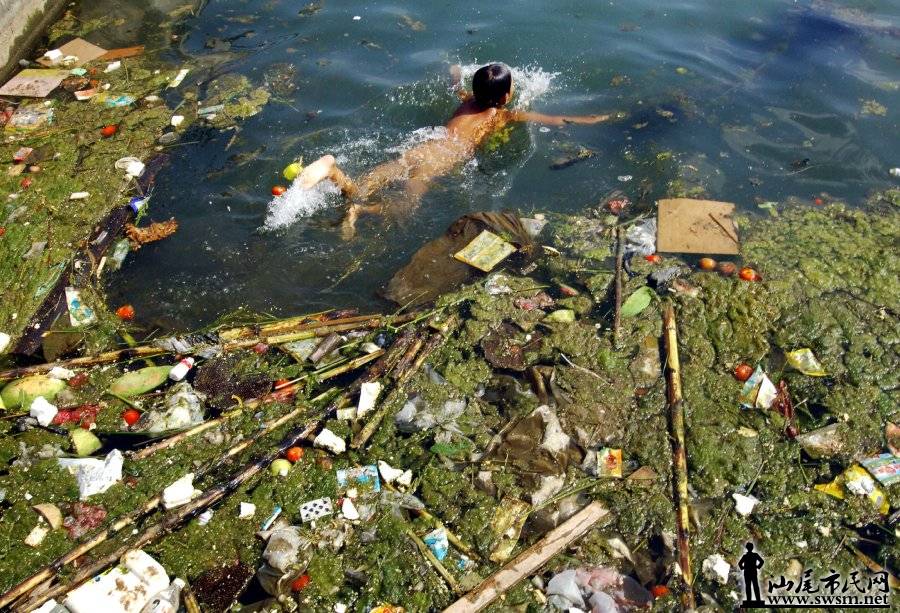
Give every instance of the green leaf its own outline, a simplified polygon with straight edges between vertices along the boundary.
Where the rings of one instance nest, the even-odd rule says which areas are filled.
[[[644,286],[636,291],[628,297],[622,305],[620,313],[622,317],[632,317],[638,314],[648,307],[652,301],[654,296],[654,292],[651,288]]]

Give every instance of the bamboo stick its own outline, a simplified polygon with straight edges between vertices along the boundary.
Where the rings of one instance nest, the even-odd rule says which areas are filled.
[[[95,356],[88,356],[12,369],[0,372],[0,381],[5,381],[21,377],[48,372],[54,367],[79,368],[117,362],[130,359],[157,356],[165,354],[170,352],[160,348],[147,346],[147,347],[126,348],[99,354]]]
[[[295,429],[285,437],[277,449],[245,467],[227,482],[207,489],[198,498],[183,506],[174,509],[132,541],[125,538],[125,543],[111,553],[82,568],[66,583],[58,585],[32,598],[23,608],[28,611],[36,608],[48,600],[66,594],[119,560],[128,551],[140,548],[170,533],[189,517],[211,506],[258,474],[288,449],[309,436],[321,425],[321,420],[317,419]],[[0,608],[12,601],[11,591],[0,597]]]
[[[229,351],[252,347],[261,342],[274,345],[321,336],[326,336],[332,332],[348,331],[363,328],[378,328],[385,320],[379,314],[374,316],[357,316],[340,320],[332,320],[325,322],[317,322],[301,330],[272,336],[263,336],[223,343],[223,351]],[[82,368],[140,358],[154,357],[172,353],[168,350],[153,346],[138,346],[111,351],[92,356],[88,356],[12,369],[0,372],[0,382],[26,376],[48,372],[55,367]]]
[[[623,281],[622,277],[623,273],[624,255],[624,230],[622,226],[616,227],[616,236],[617,242],[615,266],[615,289],[614,318],[613,333],[614,343],[618,345],[620,338],[622,297],[623,289]]]
[[[444,613],[475,613],[485,608],[493,601],[522,580],[540,568],[550,559],[583,535],[609,512],[598,502],[592,502],[562,524],[550,531],[538,542],[524,551],[502,568],[487,578],[477,587],[444,610]]]
[[[58,570],[105,542],[122,529],[133,524],[156,509],[161,502],[161,493],[150,499],[139,508],[115,521],[111,526],[95,534],[92,538],[65,554],[14,587],[0,597],[0,610],[16,599],[30,591],[43,582],[54,577]],[[198,477],[224,461],[240,453],[265,436],[307,410],[306,406],[297,408],[265,425],[265,427],[231,448],[214,464],[207,465],[207,469],[199,472]]]
[[[677,329],[674,309],[670,301],[665,307],[663,317],[666,360],[667,398],[669,411],[673,454],[673,468],[675,480],[675,496],[677,507],[676,521],[679,564],[684,585],[681,595],[682,607],[686,610],[695,608],[690,552],[688,479],[685,440],[685,428],[680,366],[677,339]]]
[[[441,528],[445,530],[449,542],[454,545],[457,549],[468,557],[474,560],[481,559],[479,555],[461,540],[458,536],[445,526],[441,520],[425,509],[422,509],[414,512],[434,524],[436,528]],[[385,488],[393,492],[399,492],[392,484],[385,481],[383,484]]]
[[[455,579],[434,555],[425,543],[415,533],[411,527],[406,527],[406,533],[416,545],[424,556],[432,565],[438,573],[446,582],[450,588],[451,592],[455,593],[459,591],[459,586]]]

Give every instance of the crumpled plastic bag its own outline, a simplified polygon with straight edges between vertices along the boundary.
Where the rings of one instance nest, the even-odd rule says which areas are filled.
[[[300,529],[296,526],[281,526],[259,535],[268,536],[267,544],[262,556],[265,562],[257,571],[257,579],[264,590],[274,596],[288,593],[290,589],[290,584],[294,577],[307,566],[312,556],[312,543],[301,535]]]
[[[637,222],[631,225],[626,232],[625,238],[626,242],[624,252],[624,257],[629,258],[635,255],[643,256],[650,255],[656,252],[656,242],[657,226],[656,217]]]
[[[78,484],[80,499],[83,500],[94,494],[103,493],[113,485],[122,479],[122,470],[124,459],[122,453],[117,449],[113,449],[103,461],[98,458],[61,458],[57,460],[60,466],[66,469],[74,475]]]
[[[400,431],[410,433],[433,428],[439,426],[448,431],[459,432],[455,424],[456,419],[465,411],[467,404],[465,400],[451,399],[436,407],[428,405],[422,396],[413,395],[395,416],[395,424]]]
[[[186,381],[182,381],[171,388],[170,392],[165,401],[165,410],[147,412],[141,421],[142,431],[157,432],[179,429],[202,423],[205,416],[203,404],[207,396],[198,392]]]
[[[556,610],[569,611],[582,611],[589,610],[593,613],[623,613],[650,608],[652,601],[652,595],[636,581],[612,568],[606,567],[570,569],[559,573],[547,583],[548,604]]]

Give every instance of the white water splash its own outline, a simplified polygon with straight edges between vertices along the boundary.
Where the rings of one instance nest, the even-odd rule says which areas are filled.
[[[535,100],[549,92],[552,88],[554,80],[560,73],[548,72],[537,66],[511,67],[514,90],[514,97],[511,107],[519,109],[527,108]],[[471,81],[474,74],[480,67],[492,62],[487,62],[483,64],[469,64],[461,65],[462,78],[464,87],[471,90]]]
[[[341,192],[331,181],[323,181],[310,189],[303,189],[296,179],[285,193],[272,199],[268,205],[266,217],[263,228],[270,231],[289,226],[301,217],[308,217],[320,210],[333,206],[335,196]]]

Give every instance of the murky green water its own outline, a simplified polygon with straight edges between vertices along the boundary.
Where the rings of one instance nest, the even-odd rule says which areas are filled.
[[[411,253],[464,212],[487,209],[576,211],[597,203],[606,192],[619,187],[635,201],[644,190],[648,205],[680,177],[705,187],[708,197],[736,202],[743,209],[767,215],[757,204],[795,196],[811,207],[816,196],[860,201],[867,191],[893,182],[887,170],[900,164],[896,151],[900,77],[900,6],[889,0],[846,2],[763,0],[751,3],[629,1],[604,3],[556,1],[405,3],[326,0],[305,10],[300,2],[212,0],[186,22],[179,40],[161,56],[179,62],[180,54],[205,60],[210,69],[192,71],[184,85],[202,91],[211,79],[233,71],[273,90],[274,99],[257,115],[241,124],[239,133],[194,127],[170,153],[172,163],[158,174],[151,204],[152,219],[177,218],[182,226],[175,237],[132,253],[110,287],[113,302],[132,302],[145,322],[176,328],[197,326],[240,306],[273,313],[292,313],[334,306],[388,307],[374,294]],[[289,161],[333,152],[351,174],[360,173],[428,133],[415,130],[443,124],[456,106],[446,73],[452,62],[470,66],[499,59],[518,69],[520,100],[536,110],[558,113],[629,112],[629,119],[615,124],[558,128],[518,126],[500,146],[481,151],[473,162],[437,184],[416,211],[399,219],[363,218],[356,240],[343,243],[332,223],[340,218],[341,203],[335,194],[291,201],[270,212],[270,190]],[[84,17],[119,13],[128,19],[109,35],[120,45],[145,39],[158,46],[157,26],[179,2],[100,2],[80,7]],[[596,152],[595,157],[558,171],[549,166],[584,146]]]

